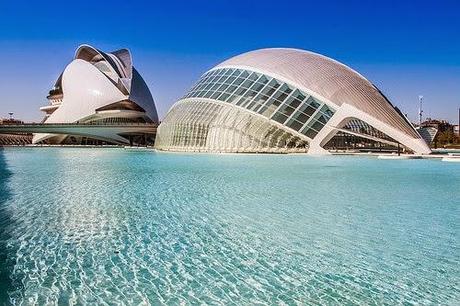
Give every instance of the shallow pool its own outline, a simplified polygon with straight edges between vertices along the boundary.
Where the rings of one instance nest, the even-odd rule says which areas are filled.
[[[191,304],[364,304],[456,304],[460,299],[460,164],[429,160],[381,160],[371,157],[311,157],[303,155],[221,155],[138,152],[115,149],[39,148],[9,148],[0,151],[0,256],[1,262],[0,297],[15,304],[111,304],[117,302],[127,304],[178,304],[184,301]]]

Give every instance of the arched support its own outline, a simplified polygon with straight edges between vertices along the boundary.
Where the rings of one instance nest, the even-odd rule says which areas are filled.
[[[377,129],[413,151],[417,154],[429,154],[432,152],[422,138],[413,138],[395,128],[390,126],[360,110],[350,105],[344,103],[335,113],[325,126],[310,143],[309,154],[318,155],[330,154],[323,147],[331,138],[335,136],[339,129],[346,125],[351,119],[355,118],[363,121]]]

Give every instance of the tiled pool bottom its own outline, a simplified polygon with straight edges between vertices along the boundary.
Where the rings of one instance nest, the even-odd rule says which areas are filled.
[[[2,261],[0,289],[12,304],[167,304],[226,304],[242,305],[265,304],[456,304],[460,298],[460,165],[433,160],[379,160],[375,158],[336,156],[316,158],[303,155],[190,155],[127,151],[122,149],[12,148],[0,151],[0,219],[2,240],[0,253],[7,256],[6,265]]]

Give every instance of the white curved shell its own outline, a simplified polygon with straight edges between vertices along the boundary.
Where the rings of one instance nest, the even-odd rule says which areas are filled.
[[[252,51],[236,56],[217,65],[214,69],[225,67],[237,67],[254,69],[270,75],[278,76],[300,87],[312,92],[337,106],[346,103],[392,126],[396,127],[411,137],[421,138],[414,129],[394,108],[374,85],[354,70],[330,58],[311,52],[297,49],[281,48],[271,48]]]
[[[65,94],[65,100],[59,108],[48,118],[47,123],[57,123],[74,122],[93,114],[96,109],[116,101],[120,101],[128,97],[122,94],[96,67],[80,59],[76,59],[70,64],[66,68],[63,75],[62,84],[63,90]]]
[[[375,86],[355,71],[336,61],[321,55],[297,49],[276,48],[256,50],[239,55],[223,62],[205,73],[191,90],[171,108],[159,128],[155,147],[167,150],[232,152],[257,152],[264,151],[290,152],[293,148],[297,150],[308,149],[308,153],[321,154],[326,152],[323,148],[337,132],[347,133],[343,129],[348,127],[349,122],[355,120],[363,122],[367,130],[360,133],[353,132],[355,136],[388,143],[392,145],[402,144],[414,152],[423,154],[430,153],[429,148],[407,119],[387,99]],[[252,119],[242,120],[241,110],[251,115]],[[233,109],[225,114],[226,121],[218,120],[228,107]],[[383,138],[376,138],[370,134],[380,131]],[[243,144],[246,136],[252,139],[249,145]],[[217,113],[211,104],[223,107]],[[225,131],[217,134],[213,130]]]
[[[105,53],[93,47],[86,45],[82,45],[75,51],[75,58],[64,70],[55,85],[61,91],[62,101],[54,112],[46,118],[45,123],[71,123],[84,120],[89,117],[95,115],[98,109],[121,101],[128,100],[133,102],[143,109],[145,117],[154,122],[158,122],[157,111],[149,89],[142,78],[132,65],[132,58],[129,50],[123,49],[109,53]],[[49,134],[34,134],[34,143],[56,136]],[[50,109],[44,106],[43,110]],[[52,109],[57,107],[54,103]],[[65,139],[64,135],[61,140]]]

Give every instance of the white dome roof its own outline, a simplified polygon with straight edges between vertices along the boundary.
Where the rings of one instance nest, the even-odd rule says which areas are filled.
[[[374,85],[354,70],[332,59],[312,52],[297,49],[279,48],[254,50],[229,59],[216,66],[211,70],[228,67],[255,70],[274,77],[281,78],[297,87],[302,88],[339,107],[344,103],[351,105],[375,118],[400,130],[411,137],[420,138],[418,134],[407,120],[384,96]]]

